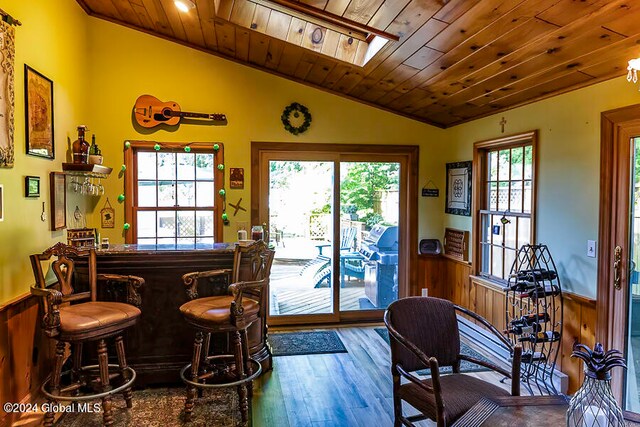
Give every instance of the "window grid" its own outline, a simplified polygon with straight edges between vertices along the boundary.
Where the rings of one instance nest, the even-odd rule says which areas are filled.
[[[497,281],[506,281],[518,249],[522,244],[531,243],[532,232],[533,158],[532,144],[528,143],[508,147],[490,148],[483,151],[484,163],[487,167],[481,185],[485,190],[484,204],[479,211],[481,228],[480,233],[480,274]],[[498,226],[498,233],[494,234],[493,226]],[[501,218],[508,220],[507,224],[502,224]],[[516,167],[519,172],[518,176],[513,174]],[[507,235],[512,236],[508,241]]]
[[[215,242],[219,229],[216,201],[216,196],[221,188],[223,175],[217,168],[217,163],[222,163],[222,147],[219,143],[215,150],[213,144],[193,143],[196,147],[185,151],[186,144],[170,143],[160,151],[156,151],[148,142],[140,141],[131,151],[131,156],[125,155],[125,163],[131,172],[127,175],[133,184],[126,200],[129,204],[127,219],[132,222],[132,233],[126,236],[129,243],[148,244],[194,245],[199,243],[210,244]],[[168,194],[163,192],[161,183],[171,186]],[[153,196],[144,199],[144,191],[152,191]],[[148,172],[153,166],[154,178]],[[168,163],[169,168],[163,165],[163,161]],[[146,157],[142,162],[140,154]]]

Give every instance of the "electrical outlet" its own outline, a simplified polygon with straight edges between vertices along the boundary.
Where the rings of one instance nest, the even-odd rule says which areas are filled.
[[[428,297],[428,288],[422,288],[421,292],[421,296],[424,297]]]
[[[595,240],[588,240],[587,243],[587,256],[593,258],[595,258],[597,253],[597,245]]]

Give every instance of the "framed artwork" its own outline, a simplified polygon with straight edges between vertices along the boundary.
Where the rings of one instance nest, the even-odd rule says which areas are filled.
[[[4,219],[4,195],[3,186],[4,185],[0,184],[0,221],[3,221]]]
[[[50,193],[51,215],[51,230],[53,231],[63,229],[66,227],[66,202],[65,179],[65,174],[60,172],[50,172]]]
[[[244,168],[230,168],[230,189],[244,189]]]
[[[115,218],[115,211],[112,207],[110,203],[108,197],[103,208],[100,212],[101,216],[101,224],[102,228],[114,228]]]
[[[472,161],[464,161],[466,162],[447,163],[446,166],[447,179],[446,184],[446,199],[445,212],[451,214],[467,216],[471,216],[471,204],[472,182],[471,174],[472,168]]]
[[[52,159],[55,159],[54,142],[53,84],[52,81],[25,64],[25,117],[26,129],[25,133],[26,141],[26,154]]]
[[[15,40],[15,31],[12,25],[0,20],[0,167],[12,168],[14,161],[14,104],[15,100],[14,85]]]
[[[40,197],[40,178],[35,176],[25,176],[25,197]]]

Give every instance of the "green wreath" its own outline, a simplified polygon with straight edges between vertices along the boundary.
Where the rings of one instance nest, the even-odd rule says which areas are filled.
[[[306,131],[309,127],[312,119],[311,115],[306,107],[296,102],[294,102],[285,108],[281,116],[281,119],[285,129],[286,130],[294,135],[297,135]],[[304,117],[304,122],[299,126],[293,126],[290,121],[290,117],[292,113],[296,119],[301,113]]]

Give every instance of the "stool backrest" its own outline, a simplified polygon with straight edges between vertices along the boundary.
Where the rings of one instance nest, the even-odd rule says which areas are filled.
[[[248,245],[237,245],[235,250],[234,259],[234,264],[231,283],[262,280],[269,277],[275,251],[271,250],[264,241],[260,240]]]
[[[96,284],[97,280],[96,261],[95,249],[79,249],[60,242],[41,253],[30,255],[31,263],[35,279],[35,286],[41,288],[47,288],[45,271],[43,267],[49,263],[54,274],[57,280],[48,287],[53,287],[61,292],[63,296],[63,302],[87,299],[96,300]],[[76,293],[73,287],[73,281],[75,269],[74,259],[79,257],[88,257],[88,268],[90,289],[86,292]],[[55,258],[52,262],[50,258]]]

